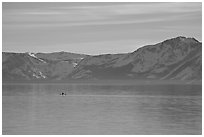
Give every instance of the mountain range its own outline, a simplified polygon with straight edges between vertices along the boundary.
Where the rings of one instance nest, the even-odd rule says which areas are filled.
[[[55,81],[78,80],[122,80],[126,79],[137,80],[182,80],[196,80],[201,81],[202,77],[202,43],[194,38],[188,38],[180,36],[178,37],[169,39],[159,43],[152,45],[147,45],[140,48],[134,51],[129,53],[119,54],[105,54],[92,56],[83,54],[78,54],[66,52],[42,53],[20,53],[2,52],[2,74],[3,82],[6,81]]]

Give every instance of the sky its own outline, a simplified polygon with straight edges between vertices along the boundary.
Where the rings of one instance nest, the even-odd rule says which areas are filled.
[[[109,3],[93,3],[87,2],[81,3],[79,2],[75,3],[71,2],[63,3],[34,3],[30,2],[26,3],[22,3],[3,2],[2,7],[2,44],[3,42],[2,51],[7,52],[54,52],[63,51],[68,52],[89,54],[91,55],[115,53],[126,53],[134,51],[140,47],[151,44],[155,44],[174,37],[180,36],[193,37],[202,42],[202,2],[188,3],[181,2],[167,3],[149,2],[141,3],[137,2],[119,3],[117,2]]]

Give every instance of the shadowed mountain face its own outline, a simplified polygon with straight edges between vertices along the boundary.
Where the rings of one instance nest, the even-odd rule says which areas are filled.
[[[123,54],[109,54],[94,56],[83,55],[63,52],[49,53],[39,53],[35,54],[29,53],[3,53],[3,80],[19,80],[17,79],[26,80],[51,80],[86,79],[157,79],[186,80],[201,80],[202,74],[202,43],[193,38],[178,37],[176,38],[170,39],[154,45],[148,45],[141,48],[131,53]]]

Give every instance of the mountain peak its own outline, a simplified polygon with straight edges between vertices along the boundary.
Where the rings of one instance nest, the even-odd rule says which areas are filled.
[[[179,42],[192,43],[201,43],[199,41],[194,38],[190,37],[179,36],[174,38],[173,38],[165,40],[164,42],[163,40],[163,43],[170,42],[174,42],[178,43]]]

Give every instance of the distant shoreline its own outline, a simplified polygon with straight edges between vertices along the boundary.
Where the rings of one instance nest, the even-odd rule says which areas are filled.
[[[115,85],[148,85],[157,85],[174,84],[172,85],[177,84],[175,85],[180,84],[198,85],[202,85],[202,80],[187,80],[183,81],[179,80],[67,80],[65,81],[2,81],[2,84],[91,84],[110,85],[108,84]]]

